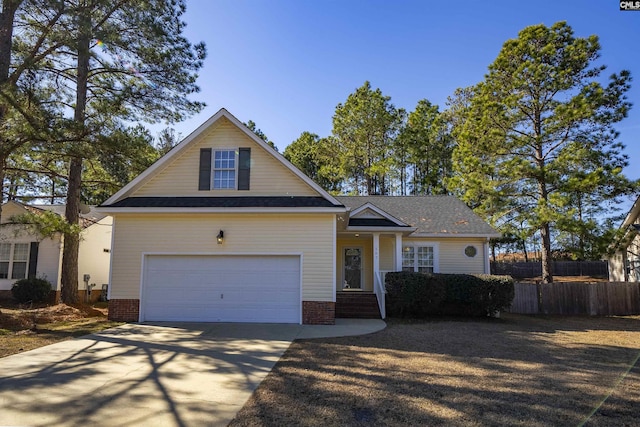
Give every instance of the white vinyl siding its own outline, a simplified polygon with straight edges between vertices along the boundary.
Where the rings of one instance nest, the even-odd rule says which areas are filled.
[[[484,252],[485,248],[483,240],[455,239],[443,239],[439,246],[440,272],[445,273],[484,274]],[[465,248],[470,245],[477,247],[477,255],[471,258],[466,256],[464,252]]]
[[[335,236],[333,226],[335,214],[151,214],[147,215],[119,214],[115,221],[111,284],[111,299],[140,299],[142,254],[147,252],[160,253],[209,254],[213,255],[272,254],[302,255],[302,301],[334,301],[333,276],[335,257],[333,250]],[[224,231],[224,244],[217,244],[216,236],[220,230]]]
[[[85,285],[81,278],[85,274],[89,274],[91,278],[89,283],[97,285],[93,290],[101,290],[102,286],[109,283],[110,257],[112,226],[113,221],[112,217],[105,217],[83,231],[78,260],[79,289],[85,289]]]
[[[395,237],[380,236],[380,270],[389,271],[395,271]]]
[[[234,125],[223,117],[215,126],[204,132],[182,153],[170,162],[143,186],[130,196],[203,196],[203,191],[198,191],[200,148],[210,148],[214,151],[251,147],[251,155],[250,190],[238,192],[243,196],[275,196],[284,195],[307,196],[318,196],[317,192],[301,179],[288,169],[278,160],[268,153]],[[225,192],[225,197],[230,194]]]

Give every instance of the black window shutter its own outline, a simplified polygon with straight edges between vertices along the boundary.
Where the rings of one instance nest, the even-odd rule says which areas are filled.
[[[250,190],[250,158],[251,148],[239,148],[239,158],[238,181],[238,190]]]
[[[30,245],[29,257],[29,261],[28,278],[36,278],[39,243],[40,242],[31,242]]]
[[[199,183],[198,190],[203,191],[207,191],[211,189],[211,176],[212,148],[201,148],[200,151],[199,178]]]

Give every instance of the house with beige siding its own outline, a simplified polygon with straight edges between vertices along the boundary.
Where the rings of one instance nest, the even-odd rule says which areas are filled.
[[[2,225],[0,229],[0,297],[11,298],[11,287],[17,280],[34,277],[45,279],[51,283],[55,301],[59,301],[61,286],[61,272],[64,237],[60,232],[48,237],[43,237],[29,227],[14,223],[13,218],[29,212],[37,214],[49,211],[64,217],[65,205],[25,205],[12,200],[2,205]],[[93,207],[86,206],[85,211],[80,213],[81,238],[78,259],[78,282],[79,296],[83,301],[89,298],[93,301],[98,300],[103,292],[107,290],[110,268],[111,229],[112,217],[96,212]]]
[[[613,253],[609,257],[608,261],[610,281],[619,282],[640,282],[640,196],[635,202],[626,216],[620,227],[620,238],[613,246]]]
[[[180,321],[333,324],[344,296],[374,300],[375,316],[384,317],[384,275],[390,271],[406,270],[441,273],[489,273],[488,239],[499,235],[456,198],[448,196],[402,197],[369,196],[363,197],[331,196],[223,108],[152,166],[106,201],[99,209],[114,218],[109,296],[111,319],[123,321]]]

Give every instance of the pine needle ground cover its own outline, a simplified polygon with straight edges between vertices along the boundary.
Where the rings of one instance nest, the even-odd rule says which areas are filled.
[[[386,330],[366,336],[296,341],[234,419],[231,426],[272,426],[283,425],[328,426],[400,425],[513,426],[551,425],[626,426],[637,425],[640,406],[640,316],[598,318],[578,317],[531,317],[504,313],[501,319],[474,320],[390,321]]]
[[[121,324],[107,320],[106,309],[80,305],[76,307],[63,304],[59,304],[51,306],[43,305],[36,307],[24,307],[14,304],[5,302],[0,305],[0,358],[47,345],[100,331]]]

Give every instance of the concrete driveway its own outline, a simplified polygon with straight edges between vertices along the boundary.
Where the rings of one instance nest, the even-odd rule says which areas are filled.
[[[227,425],[276,363],[294,339],[363,334],[383,329],[385,325],[381,320],[338,320],[337,326],[315,326],[260,324],[130,324],[78,339],[62,342],[0,359],[0,425],[59,426],[200,426]]]

